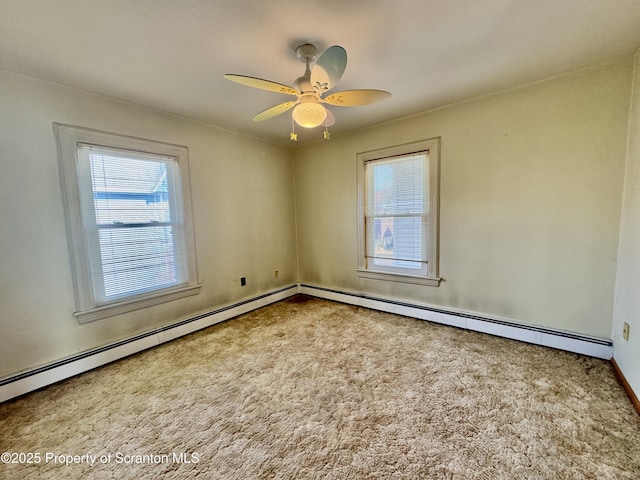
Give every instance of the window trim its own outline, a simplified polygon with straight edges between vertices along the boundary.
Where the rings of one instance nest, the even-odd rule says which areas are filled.
[[[414,142],[363,152],[357,153],[357,221],[358,255],[357,276],[361,278],[433,286],[439,286],[441,279],[439,275],[439,189],[440,179],[439,175],[440,157],[440,136]],[[416,275],[379,270],[367,267],[366,252],[366,189],[365,164],[370,161],[396,156],[406,155],[411,153],[425,150],[429,152],[429,227],[427,275]]]
[[[198,282],[190,187],[188,147],[53,122],[53,126],[58,148],[58,159],[69,249],[76,310],[73,314],[81,324],[193,295],[198,294],[201,286]],[[90,144],[173,157],[177,160],[182,192],[182,205],[184,212],[184,229],[188,274],[186,284],[122,298],[106,304],[96,302],[92,285],[88,239],[83,227],[80,194],[78,183],[78,162],[77,147],[79,143]]]

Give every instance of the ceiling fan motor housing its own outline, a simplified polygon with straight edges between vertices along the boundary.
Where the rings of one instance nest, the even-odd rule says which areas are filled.
[[[312,88],[310,79],[310,75],[306,74],[305,75],[297,78],[294,82],[295,87],[297,88],[300,93],[311,92],[313,92],[313,88]]]

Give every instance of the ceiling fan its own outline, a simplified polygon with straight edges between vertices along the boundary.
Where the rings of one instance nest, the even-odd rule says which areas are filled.
[[[296,100],[291,100],[271,107],[257,114],[252,120],[261,121],[269,119],[286,112],[293,108],[292,117],[293,130],[290,135],[291,140],[296,141],[295,124],[305,128],[312,128],[325,124],[324,138],[329,140],[330,136],[327,128],[335,123],[335,118],[330,110],[323,105],[342,106],[358,106],[372,104],[390,97],[390,93],[382,90],[364,89],[341,91],[325,95],[341,78],[345,70],[347,61],[347,55],[344,48],[336,45],[328,48],[318,57],[318,48],[308,42],[297,47],[295,51],[297,56],[306,66],[304,75],[294,81],[295,88],[290,86],[268,80],[243,75],[231,74],[224,74],[225,79],[251,87],[295,96]],[[311,69],[310,64],[316,61]]]

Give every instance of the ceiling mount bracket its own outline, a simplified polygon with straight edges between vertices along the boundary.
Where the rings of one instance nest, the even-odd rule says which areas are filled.
[[[316,60],[318,53],[318,49],[314,45],[309,43],[306,43],[301,45],[296,48],[295,52],[301,62],[306,63],[314,62]]]

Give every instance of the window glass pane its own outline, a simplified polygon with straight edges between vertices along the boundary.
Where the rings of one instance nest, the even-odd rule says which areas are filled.
[[[165,222],[171,221],[169,198],[167,183],[167,164],[163,161],[142,160],[121,156],[114,152],[93,149],[89,154],[95,214],[97,224],[119,224]]]
[[[172,227],[168,226],[153,226],[151,227],[101,229],[98,234],[98,239],[100,251],[100,264],[96,270],[102,271],[102,278],[98,279],[104,286],[104,300],[168,287],[174,285],[178,282],[179,269],[176,264],[177,260],[174,245]]]
[[[375,266],[424,271],[427,260],[428,198],[428,152],[421,152],[408,155],[369,161],[365,166],[365,173],[367,180],[367,226],[366,255],[372,259],[370,265]]]
[[[425,226],[425,222],[422,216],[416,217],[387,217],[374,219],[374,238],[373,265],[417,269],[423,268],[421,262],[427,258],[422,239]]]
[[[368,213],[372,215],[383,215],[425,213],[428,208],[428,180],[426,168],[426,154],[419,154],[410,156],[372,162],[369,166],[370,173],[369,178],[371,193]]]
[[[187,262],[178,196],[179,184],[175,181],[179,178],[176,159],[165,156],[85,144],[78,144],[78,157],[86,166],[90,189],[87,193],[91,200],[85,204],[84,214],[85,224],[89,237],[91,261],[90,266],[93,280],[95,300],[100,303],[182,284],[187,281]]]

